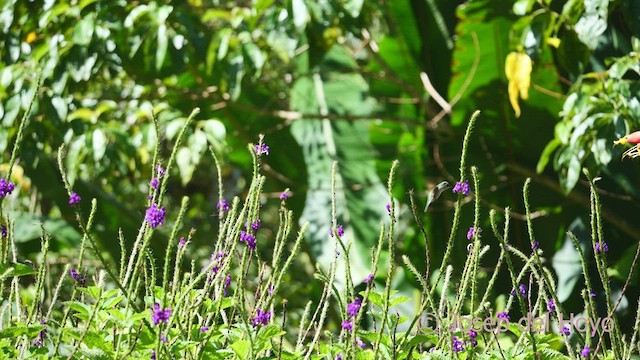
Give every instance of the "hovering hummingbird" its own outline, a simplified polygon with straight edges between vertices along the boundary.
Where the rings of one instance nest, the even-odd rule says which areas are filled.
[[[447,181],[443,181],[438,184],[432,189],[427,192],[426,204],[425,207],[424,212],[427,212],[429,206],[439,198],[442,193],[451,187]]]

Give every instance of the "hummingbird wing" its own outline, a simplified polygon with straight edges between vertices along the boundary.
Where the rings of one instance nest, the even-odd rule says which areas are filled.
[[[428,191],[427,196],[424,212],[427,212],[429,206],[439,198],[442,193],[451,187],[447,181],[442,181],[432,189]]]

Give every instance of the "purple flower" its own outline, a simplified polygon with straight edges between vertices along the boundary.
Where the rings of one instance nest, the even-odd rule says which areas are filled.
[[[343,237],[344,233],[344,230],[342,225],[338,225],[337,229],[337,233],[339,237]],[[334,237],[334,234],[333,229],[330,229],[330,236],[333,237]]]
[[[356,345],[362,349],[365,349],[366,348],[366,344],[358,337],[356,341]]]
[[[556,307],[553,299],[550,299],[547,303],[547,307],[549,312],[550,312],[554,311]]]
[[[47,335],[47,331],[46,326],[45,328],[40,331],[39,330],[38,336],[34,342],[34,345],[37,347],[42,347],[44,344],[44,340],[46,339]],[[41,325],[46,325],[46,321],[42,320],[40,322]]]
[[[608,252],[608,245],[604,241],[602,242],[596,242],[595,247],[596,252],[598,253],[602,252],[604,253]]]
[[[539,242],[535,240],[534,240],[531,245],[531,247],[534,251],[535,250],[539,248]]]
[[[179,247],[184,247],[186,245],[186,241],[184,237],[181,237],[178,244]]]
[[[14,183],[13,183],[2,178],[1,180],[0,178],[0,198],[3,198],[10,194],[11,194],[15,187]]]
[[[254,149],[255,153],[259,156],[263,154],[267,155],[268,157],[269,153],[269,146],[263,143],[260,144],[256,145],[255,144]]]
[[[463,343],[457,336],[453,336],[452,339],[452,347],[453,351],[457,353],[458,352],[463,351]]]
[[[165,213],[166,215],[166,210],[164,207],[160,209],[156,204],[152,204],[146,211],[145,222],[146,220],[153,229],[164,223]]]
[[[150,182],[150,186],[154,189],[157,190],[159,185],[159,179],[154,177]]]
[[[159,178],[160,178],[164,177],[166,170],[158,163],[156,166],[156,173],[158,177]]]
[[[200,332],[204,333],[205,332],[209,330],[210,329],[206,326],[202,326],[200,329]]]
[[[589,296],[592,297],[596,297],[597,295],[598,294],[594,291],[590,291]]]
[[[6,226],[2,225],[0,225],[0,234],[2,238],[7,238],[7,230]]]
[[[282,192],[279,197],[281,201],[282,200],[285,200],[289,198],[290,196],[290,194],[288,190],[286,190]]]
[[[227,276],[225,280],[225,283],[223,289],[223,296],[227,296],[227,292],[229,285],[230,287],[231,279],[231,275],[229,274],[227,274]]]
[[[524,284],[520,284],[519,287],[519,291],[522,296],[526,296],[527,290],[525,285]]]
[[[167,343],[167,339],[165,334],[163,333],[161,333],[160,338],[160,339],[163,343]]]
[[[161,321],[165,323],[167,323],[169,318],[171,314],[171,309],[169,308],[164,309],[164,310],[160,307],[159,303],[155,303],[153,307],[150,309],[152,314],[152,320],[154,324],[154,325],[158,325]]]
[[[347,330],[349,333],[352,330],[353,326],[351,320],[344,320],[341,325],[342,329]]]
[[[570,333],[570,328],[566,326],[565,325],[561,331],[564,335],[569,336],[571,332]]]
[[[386,209],[389,214],[391,213],[391,204],[389,203],[386,204]]]
[[[153,350],[151,356],[151,360],[156,360],[156,352],[157,351]]]
[[[72,192],[69,198],[69,202],[68,200],[70,206],[74,206],[79,203],[80,203],[81,199],[81,198],[76,192]]]
[[[260,309],[258,308],[256,311],[256,315],[253,320],[253,326],[254,328],[260,325],[266,326],[268,323],[271,317],[271,313],[270,311],[264,312]]]
[[[477,336],[477,332],[472,329],[470,329],[468,333],[468,335],[471,339],[475,339]]]
[[[80,286],[84,286],[86,278],[86,276],[85,274],[81,274],[76,271],[76,269],[72,268],[70,270],[70,275],[74,281],[76,281]]]
[[[457,182],[453,189],[452,190],[453,193],[461,193],[466,196],[467,195],[470,193],[470,188],[469,184],[467,180],[466,180],[462,182]]]
[[[585,345],[581,352],[581,356],[584,358],[588,358],[590,353],[590,347]]]
[[[335,360],[343,360],[343,358],[341,354],[337,354],[335,357]]]
[[[220,211],[225,212],[229,211],[229,205],[226,199],[222,199],[218,202],[217,207],[217,209],[220,213]]]
[[[502,319],[508,321],[510,320],[510,318],[507,312],[505,311],[497,314],[497,318],[500,319]]]
[[[470,342],[473,347],[477,346],[477,340],[475,339],[471,339]]]
[[[474,227],[470,227],[467,233],[467,239],[470,240],[473,238],[476,233],[476,229]],[[479,226],[477,229],[477,234],[479,235],[482,231],[482,230]]]
[[[256,241],[255,236],[251,234],[244,231],[241,231],[240,238],[240,242],[246,242],[250,250],[255,250],[256,246]]]
[[[352,317],[357,315],[357,314],[361,307],[361,301],[363,301],[359,298],[356,298],[354,302],[348,304],[347,309],[347,314]]]
[[[260,227],[261,226],[261,222],[259,219],[254,222],[251,223],[250,227],[253,231],[257,231]]]
[[[72,278],[73,279],[77,281],[79,277],[79,275],[75,269],[73,268],[71,268],[70,271],[70,275]]]
[[[374,276],[375,275],[371,273],[371,274],[368,275],[364,280],[364,282],[368,284],[373,280]]]

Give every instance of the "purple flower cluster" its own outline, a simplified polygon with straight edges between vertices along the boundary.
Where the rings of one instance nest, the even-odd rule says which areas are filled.
[[[290,196],[290,194],[288,190],[283,190],[285,191],[281,192],[280,197],[279,195],[280,200],[285,200],[289,198]]]
[[[539,242],[535,240],[534,240],[531,245],[532,250],[535,250],[539,248]]]
[[[256,231],[260,228],[261,224],[261,222],[258,218],[256,221],[251,223],[250,226],[251,230]]]
[[[74,281],[76,281],[80,286],[84,286],[86,278],[86,276],[87,275],[78,273],[76,269],[75,268],[71,268],[70,271],[70,275]]]
[[[159,186],[160,182],[160,179],[165,175],[166,171],[159,163],[156,166],[155,173],[156,171],[155,177],[152,178],[150,182],[150,186],[155,190],[157,190]]]
[[[265,155],[269,156],[269,146],[263,143],[256,145],[254,147],[255,154],[259,156],[264,154]]]
[[[204,333],[205,332],[209,330],[209,327],[205,326],[203,326],[200,328],[200,332]]]
[[[8,181],[3,178],[1,179],[0,180],[0,198],[3,198],[12,193],[15,187],[14,183],[10,181]]]
[[[519,284],[519,291],[522,296],[526,296],[527,293],[527,289],[525,285],[523,284]]]
[[[167,308],[163,310],[158,303],[155,303],[153,307],[150,309],[152,314],[152,320],[154,324],[154,325],[158,325],[161,321],[165,323],[167,323],[171,314],[171,309]]]
[[[455,353],[463,351],[464,348],[462,340],[460,340],[457,336],[453,336],[452,339],[452,348]]]
[[[246,232],[245,231],[241,231],[240,238],[240,242],[246,242],[247,245],[250,250],[255,250],[256,248],[256,240],[254,235]]]
[[[474,226],[470,227],[467,233],[467,239],[470,240],[475,236],[477,232],[478,236],[482,231],[483,230],[479,227],[476,229]]]
[[[386,209],[389,214],[391,213],[391,204],[389,203],[386,204]]]
[[[42,347],[44,344],[44,340],[46,339],[47,335],[47,331],[46,327],[40,331],[39,332],[37,337],[34,342],[34,345],[37,347]],[[41,325],[46,325],[46,321],[42,320],[40,322]]]
[[[186,245],[186,241],[184,237],[181,237],[179,240],[178,246],[180,247],[184,247]]]
[[[341,325],[342,329],[347,330],[349,333],[352,330],[353,326],[352,321],[350,320],[344,320]]]
[[[556,307],[553,299],[550,299],[547,303],[547,308],[549,312],[550,312],[554,311]]]
[[[354,302],[348,304],[347,309],[347,314],[352,317],[356,316],[360,309],[362,304],[362,300],[360,298],[356,298]]]
[[[356,345],[362,349],[365,349],[366,348],[366,344],[358,337],[356,340]]]
[[[595,251],[598,253],[602,252],[604,253],[608,252],[608,245],[604,241],[602,242],[596,242],[595,247]]]
[[[368,284],[371,283],[374,277],[374,273],[373,275],[372,273],[368,275],[364,280],[364,282]]]
[[[501,312],[497,314],[497,317],[498,319],[502,319],[508,321],[510,320],[510,317],[506,311],[505,312]]]
[[[216,254],[212,254],[210,258],[209,263],[207,266],[203,267],[202,271],[204,271],[211,263],[216,262],[216,266],[215,264],[211,269],[212,274],[213,273],[214,277],[218,272],[222,263],[222,259],[225,255],[225,253],[224,252],[220,252]]]
[[[254,328],[260,325],[266,326],[268,323],[271,317],[271,313],[270,311],[264,312],[260,309],[258,308],[256,311],[256,315],[253,319],[252,323]]]
[[[468,332],[468,337],[469,335],[471,345],[475,347],[476,345],[477,347],[477,342],[476,338],[478,334],[477,333],[477,332],[472,329],[471,328]]]
[[[223,289],[223,296],[225,296],[225,298],[228,294],[228,287],[230,286],[231,282],[231,275],[229,274],[227,274],[225,281],[225,283]]]
[[[7,238],[7,230],[6,226],[2,225],[0,225],[0,234],[2,238]]]
[[[581,356],[584,358],[588,358],[590,354],[590,347],[585,345],[581,352]]]
[[[166,210],[164,207],[160,209],[156,204],[152,204],[146,211],[145,222],[146,220],[153,229],[164,223],[165,213],[166,215]]]
[[[70,206],[74,206],[81,202],[81,198],[76,192],[72,192],[69,198],[69,200],[68,202]]]
[[[461,193],[466,196],[466,195],[470,194],[470,188],[469,184],[467,180],[466,180],[462,182],[457,182],[455,186],[453,187],[452,192],[455,193]]]
[[[569,336],[571,333],[570,328],[568,326],[564,326],[562,330],[561,331],[564,335]]]
[[[229,211],[230,208],[228,202],[225,200],[227,199],[221,199],[218,203],[216,207],[219,213],[221,212],[225,212]]]
[[[344,230],[342,225],[338,225],[337,229],[337,233],[339,237],[343,237],[344,235]],[[334,236],[333,228],[332,230],[331,228],[329,232],[331,237],[335,237]]]

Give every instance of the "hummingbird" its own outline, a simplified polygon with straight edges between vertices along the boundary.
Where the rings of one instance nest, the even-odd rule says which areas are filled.
[[[424,212],[427,212],[429,206],[439,198],[442,193],[451,187],[447,181],[443,181],[439,183],[435,186],[435,187],[427,192],[426,204],[425,207]]]

